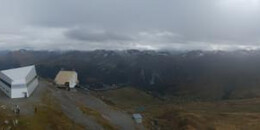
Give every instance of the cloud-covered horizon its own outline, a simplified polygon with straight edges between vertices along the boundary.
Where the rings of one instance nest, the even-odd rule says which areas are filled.
[[[0,14],[1,18],[0,23],[0,50],[26,49],[43,50],[83,50],[106,49],[112,50],[135,49],[147,49],[158,50],[162,49],[173,50],[195,50],[199,49],[206,50],[224,50],[247,49],[260,49],[260,0],[198,0],[194,1],[186,0],[165,0],[161,1],[141,0],[134,0],[130,1],[122,0],[59,0],[29,0],[25,1],[13,0],[0,0]]]

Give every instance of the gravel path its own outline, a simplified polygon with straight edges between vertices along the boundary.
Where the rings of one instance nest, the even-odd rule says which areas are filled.
[[[77,122],[83,124],[90,129],[96,130],[100,130],[104,129],[98,124],[90,117],[88,117],[84,114],[81,111],[78,107],[78,103],[79,103],[86,106],[86,107],[91,108],[97,111],[106,119],[112,124],[114,125],[121,130],[134,130],[138,128],[139,129],[145,129],[141,126],[142,127],[136,125],[134,121],[132,119],[130,115],[122,111],[116,110],[112,108],[101,100],[82,89],[72,89],[72,91],[67,91],[62,89],[58,89],[54,87],[50,88],[50,89],[55,96],[60,102],[63,110],[66,115]]]
[[[76,122],[81,124],[82,125],[86,128],[92,130],[103,130],[103,127],[96,123],[92,118],[87,116],[77,107],[76,102],[73,101],[68,95],[61,91],[66,91],[64,90],[59,90],[55,88],[53,88],[49,90],[51,90],[53,95],[59,100],[61,107],[63,111],[68,117]]]
[[[143,126],[137,126],[133,120],[132,120],[130,115],[122,111],[113,109],[113,108],[106,104],[101,100],[92,95],[84,90],[78,89],[72,89],[72,91],[67,91],[62,89],[58,89],[49,82],[45,80],[39,80],[39,85],[33,94],[29,98],[21,99],[11,99],[4,94],[4,93],[0,91],[0,100],[1,104],[5,104],[9,108],[17,104],[21,107],[21,114],[24,115],[34,114],[34,104],[40,104],[42,96],[48,89],[52,94],[59,102],[62,110],[69,118],[82,125],[86,127],[86,129],[93,130],[103,130],[103,127],[94,120],[93,117],[88,116],[81,111],[78,107],[78,103],[82,104],[89,108],[91,108],[97,111],[106,119],[112,124],[121,130],[127,130],[144,129]]]
[[[100,112],[104,118],[105,117],[108,120],[114,125],[116,126],[121,130],[134,130],[136,129],[136,125],[129,114],[126,113],[112,108],[106,104],[101,100],[95,97],[88,93],[84,92],[84,90],[80,90],[76,92],[66,92],[66,94],[72,95],[69,97],[74,97],[71,99],[75,102],[79,101],[83,104],[88,107],[96,110]]]

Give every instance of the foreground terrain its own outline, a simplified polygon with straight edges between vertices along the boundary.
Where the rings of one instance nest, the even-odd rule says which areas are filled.
[[[84,91],[85,90],[75,89],[69,92],[65,90],[61,89],[57,89],[52,83],[45,80],[40,80],[40,84],[36,91],[34,92],[32,96],[26,99],[10,99],[1,92],[0,95],[0,129],[19,129],[36,130],[47,129],[70,130],[74,129],[81,130],[79,129],[100,130],[114,130],[121,129],[128,130],[143,129],[143,126],[137,126],[132,119],[130,115],[120,110],[116,110],[111,107],[105,103],[101,100]],[[20,105],[21,111],[19,115],[15,114],[12,110],[16,105]]]
[[[198,101],[181,102],[174,99],[170,99],[163,101],[157,99],[144,92],[133,88],[127,87],[121,89],[103,92],[98,92],[94,94],[97,96],[102,97],[104,101],[112,105],[117,108],[124,109],[131,113],[134,112],[140,112],[144,117],[144,122],[145,126],[149,129],[155,129],[160,128],[164,130],[170,130],[174,129],[179,130],[192,130],[196,129],[201,130],[207,129],[212,130],[256,130],[260,129],[260,98],[233,100],[211,101],[206,101],[202,102]]]
[[[174,129],[179,130],[192,130],[196,129],[201,130],[256,130],[260,129],[260,98],[230,100],[200,101],[196,100],[184,101],[169,97],[163,100],[156,97],[150,93],[131,87],[126,87],[112,90],[97,92],[91,92],[80,89],[75,89],[71,91],[67,91],[62,89],[57,89],[51,82],[41,79],[39,87],[37,89],[30,98],[24,99],[10,99],[0,92],[0,129],[35,130],[47,129],[70,130],[75,129],[79,130],[83,129],[94,130],[133,130],[152,129],[170,130]],[[131,118],[132,113],[141,113],[143,117],[143,124],[136,124]],[[17,116],[12,110],[15,105],[19,105],[21,109],[21,113]]]

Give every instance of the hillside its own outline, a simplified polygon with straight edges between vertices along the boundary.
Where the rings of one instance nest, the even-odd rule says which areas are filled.
[[[144,125],[149,129],[155,130],[159,128],[165,130],[170,130],[174,129],[179,130],[245,130],[256,130],[260,129],[259,120],[260,122],[260,98],[233,100],[218,101],[204,102],[193,101],[191,102],[181,103],[175,100],[161,101],[148,94],[136,89],[129,87],[115,90],[100,92],[95,93],[100,97],[103,96],[105,102],[111,103],[114,107],[127,110],[129,113],[133,113],[137,112],[142,114],[144,117]]]
[[[201,51],[179,52],[167,52],[145,51],[132,50],[120,51],[107,51],[103,50],[89,51],[34,51],[20,50],[18,51],[3,52],[0,56],[0,69],[4,69],[32,64],[36,64],[38,73],[43,77],[53,79],[57,73],[61,68],[70,70],[74,69],[78,72],[81,85],[96,88],[102,87],[102,84],[110,85],[115,84],[119,86],[132,86],[147,91],[149,91],[155,95],[165,96],[184,97],[188,99],[209,100],[233,99],[258,97],[260,89],[260,68],[260,51],[246,51],[242,50],[238,51],[231,51],[227,52],[223,51]]]

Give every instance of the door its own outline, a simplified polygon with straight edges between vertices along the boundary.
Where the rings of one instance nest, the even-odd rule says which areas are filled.
[[[23,92],[25,98],[27,98],[28,97],[27,92]]]

